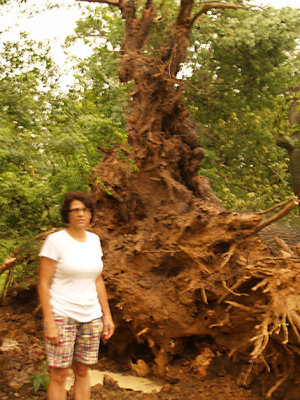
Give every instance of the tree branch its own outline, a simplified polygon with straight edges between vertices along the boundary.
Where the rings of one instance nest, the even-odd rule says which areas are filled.
[[[78,1],[86,2],[97,3],[106,4],[118,7],[119,9],[121,5],[121,0],[120,1],[118,0],[75,0]]]
[[[277,138],[276,141],[276,145],[280,147],[284,148],[289,152],[293,151],[295,148],[295,141],[293,137],[285,135],[279,133]]]
[[[153,0],[146,0],[145,9],[145,10],[149,9],[153,7]]]
[[[165,3],[165,0],[161,0],[161,4],[157,7],[160,11],[161,10]]]
[[[193,25],[196,21],[202,14],[206,14],[209,10],[214,9],[233,9],[237,10],[239,6],[234,4],[227,4],[216,2],[218,3],[205,3],[202,8],[198,13],[196,13],[191,22],[191,26],[193,26]]]
[[[190,16],[194,6],[194,0],[181,0],[180,8],[178,14],[176,24],[177,27],[185,25],[190,18]]]
[[[183,59],[187,48],[189,44],[190,32],[193,25],[199,16],[207,12],[211,9],[215,8],[224,9],[238,9],[237,5],[221,3],[222,2],[207,3],[203,4],[201,10],[193,16],[192,15],[193,10],[195,7],[195,0],[181,0],[178,14],[177,18],[172,42],[170,46],[162,56],[162,61],[164,62],[168,61],[168,70],[170,76],[176,76],[179,69],[179,66]]]
[[[141,49],[147,39],[153,23],[156,13],[153,3],[153,0],[147,0],[144,8],[142,17],[140,21],[140,28],[138,33],[139,39],[138,47]]]
[[[179,69],[179,66],[183,59],[187,48],[189,43],[190,31],[191,25],[190,23],[191,19],[191,15],[194,5],[194,0],[181,0],[179,8],[173,35],[170,45],[165,50],[162,55],[161,59],[163,63],[167,63],[167,67],[168,71],[170,77],[175,77]]]
[[[266,163],[260,159],[256,156],[255,155],[256,160],[260,163],[266,166],[267,169],[278,178],[281,182],[287,184],[287,185],[290,184],[275,171]]]

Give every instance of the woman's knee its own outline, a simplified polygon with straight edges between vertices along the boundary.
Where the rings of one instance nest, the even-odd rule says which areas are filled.
[[[87,376],[88,375],[89,367],[87,365],[79,363],[79,362],[74,361],[72,365],[72,368],[75,376],[83,378]]]
[[[67,378],[69,374],[69,368],[51,368],[51,372],[50,375],[51,379],[55,381],[57,384],[61,385],[65,384]]]

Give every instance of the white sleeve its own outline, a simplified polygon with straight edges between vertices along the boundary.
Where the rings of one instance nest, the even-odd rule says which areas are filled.
[[[55,244],[56,240],[55,242],[53,235],[50,234],[46,239],[39,253],[39,257],[46,257],[52,259],[56,261],[59,259],[59,252],[57,247]]]

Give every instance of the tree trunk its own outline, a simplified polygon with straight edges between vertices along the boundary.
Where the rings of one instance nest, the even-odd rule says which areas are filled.
[[[294,130],[293,134],[290,136],[280,134],[277,139],[277,145],[284,148],[288,151],[290,162],[290,166],[291,180],[292,188],[296,196],[300,199],[300,140],[299,117],[299,104],[298,106],[299,99],[297,95],[294,95],[290,106],[289,113],[289,123],[290,127]],[[300,89],[300,86],[298,86],[292,91],[298,94]]]

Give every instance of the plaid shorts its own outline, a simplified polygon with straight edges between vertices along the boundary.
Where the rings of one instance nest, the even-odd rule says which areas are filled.
[[[65,368],[71,366],[73,359],[83,364],[90,365],[97,363],[101,332],[102,332],[103,326],[102,319],[100,318],[87,322],[81,323],[71,318],[59,316],[55,314],[55,321],[59,329],[61,341],[58,345],[52,345],[46,337],[46,347],[47,363],[50,367],[59,368]]]

